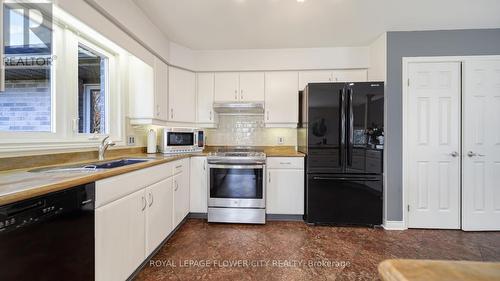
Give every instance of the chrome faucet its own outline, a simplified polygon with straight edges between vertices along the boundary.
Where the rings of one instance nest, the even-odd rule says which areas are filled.
[[[105,158],[105,153],[108,147],[110,146],[114,146],[115,144],[115,143],[111,141],[107,141],[109,137],[110,136],[106,136],[101,142],[98,148],[99,160],[104,160]]]

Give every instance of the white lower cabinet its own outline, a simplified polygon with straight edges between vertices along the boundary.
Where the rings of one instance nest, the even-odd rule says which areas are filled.
[[[144,169],[106,179],[96,182],[95,238],[95,276],[97,281],[122,281],[127,279],[139,266],[183,220],[189,212],[190,158],[180,160]],[[124,188],[129,192],[124,194]]]
[[[208,187],[207,161],[207,157],[191,157],[190,178],[190,212],[195,213],[207,213]]]
[[[148,205],[146,213],[146,257],[150,255],[170,233],[173,229],[173,199],[172,176],[147,188],[146,189],[146,197]]]
[[[267,172],[266,213],[271,214],[294,215],[304,215],[304,160],[300,157],[269,157],[267,161]]]
[[[95,268],[96,280],[101,281],[121,281],[126,280],[143,261],[145,257],[145,209],[146,204],[145,191],[142,189],[136,192],[110,203],[95,210]]]
[[[173,169],[180,171],[173,176],[173,187],[174,193],[173,197],[174,205],[173,203],[174,208],[173,215],[174,228],[179,225],[189,212],[190,204],[189,169],[190,164],[189,159],[184,159],[173,163],[177,166]]]

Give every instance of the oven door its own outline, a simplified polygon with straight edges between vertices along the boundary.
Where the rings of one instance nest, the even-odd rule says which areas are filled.
[[[265,165],[245,165],[223,164],[209,164],[209,194],[208,207],[215,207],[248,208],[265,208]]]

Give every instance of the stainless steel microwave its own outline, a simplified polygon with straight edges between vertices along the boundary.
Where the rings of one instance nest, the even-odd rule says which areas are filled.
[[[169,154],[188,153],[199,152],[203,151],[205,144],[205,132],[199,129],[185,128],[163,128],[160,132],[160,151],[164,154]]]

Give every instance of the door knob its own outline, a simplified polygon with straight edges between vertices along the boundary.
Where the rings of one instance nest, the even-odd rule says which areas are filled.
[[[484,157],[485,155],[477,153],[472,152],[474,151],[469,151],[467,154],[468,157],[473,157],[475,156]]]
[[[449,154],[453,157],[458,157],[459,155],[460,154],[456,151],[454,151]]]

